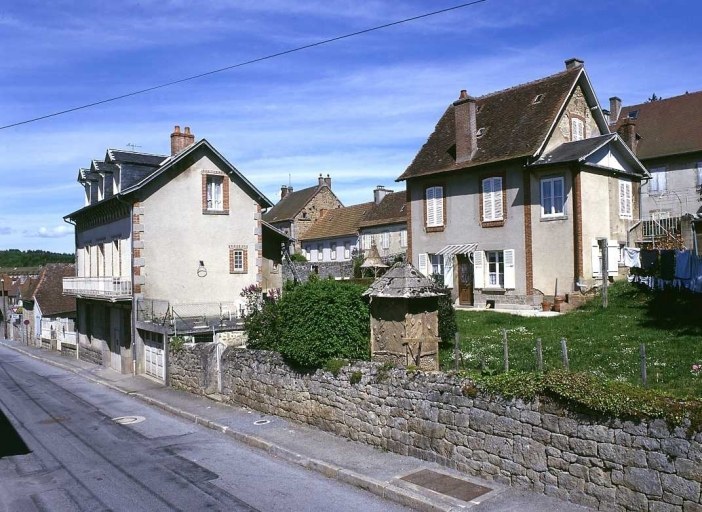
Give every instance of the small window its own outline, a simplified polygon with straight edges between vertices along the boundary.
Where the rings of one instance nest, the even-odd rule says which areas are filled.
[[[487,251],[485,252],[487,267],[487,275],[488,279],[486,288],[504,288],[504,255],[503,251]]]
[[[537,104],[541,102],[543,98],[544,95],[542,94],[537,94],[533,101],[533,104]]]
[[[386,231],[382,233],[382,242],[381,240],[382,245],[382,249],[386,249],[385,250],[389,249],[390,245],[390,232]]]
[[[639,111],[637,110],[633,110],[627,113],[629,114],[627,115],[628,119],[630,119],[634,120],[638,118]]]
[[[337,258],[337,245],[336,243],[332,243],[330,247],[330,259],[332,260],[336,260]]]
[[[620,218],[627,219],[633,219],[632,210],[632,183],[629,181],[619,180],[619,214]]]
[[[564,177],[553,177],[551,178],[543,178],[541,181],[541,201],[542,217],[556,217],[564,215]]]
[[[574,141],[582,140],[585,138],[584,127],[584,123],[582,119],[575,117],[571,119],[571,140]]]
[[[697,162],[696,166],[697,174],[697,185],[698,187],[702,187],[702,162]]]
[[[402,248],[406,248],[407,246],[407,231],[406,229],[402,229],[400,233],[400,245]]]
[[[323,246],[322,244],[318,244],[317,247],[317,259],[318,261],[322,261],[323,259]]]
[[[667,192],[667,175],[665,167],[658,167],[650,170],[651,177],[648,188],[649,194],[661,194]]]
[[[229,257],[230,273],[246,273],[248,269],[247,266],[247,251],[245,248],[237,247],[230,247],[229,253]]]
[[[484,127],[480,127],[476,132],[476,136],[477,138],[481,138],[486,132],[487,129]]]
[[[442,186],[432,186],[425,189],[426,217],[426,227],[441,227],[444,223],[444,195]]]
[[[345,242],[344,245],[344,259],[346,260],[350,259],[351,255],[350,243],[349,242]]]

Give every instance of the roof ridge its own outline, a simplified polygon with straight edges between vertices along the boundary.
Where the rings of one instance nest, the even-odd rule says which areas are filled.
[[[561,71],[548,76],[537,79],[519,84],[499,90],[488,93],[483,95],[476,98],[477,100],[490,97],[496,95],[515,90],[520,88],[537,84],[554,78],[560,76],[576,71],[580,72],[585,67],[582,66],[574,68]]]
[[[646,105],[652,104],[657,104],[686,97],[693,96],[698,94],[702,94],[702,90],[698,91],[688,92],[667,98],[660,99],[655,101],[645,101],[637,104],[629,105],[622,106],[622,110],[629,109]]]
[[[168,155],[166,155],[155,153],[141,152],[124,149],[114,148],[108,148],[107,150],[108,152],[117,151],[124,153],[139,155],[151,156],[155,156],[159,157],[168,158]]]

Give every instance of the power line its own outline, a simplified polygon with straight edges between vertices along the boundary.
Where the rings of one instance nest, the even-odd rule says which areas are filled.
[[[101,100],[30,119],[6,125],[0,126],[0,130],[27,124],[108,103],[193,80],[252,64],[279,57],[326,44],[410,22],[486,2],[488,0],[475,0],[469,2],[407,18],[320,41],[257,58],[172,81]]]

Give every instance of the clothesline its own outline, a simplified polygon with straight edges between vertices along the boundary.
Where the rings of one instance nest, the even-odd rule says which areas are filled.
[[[650,250],[626,247],[623,251],[624,264],[630,268],[629,282],[633,282],[643,284],[653,289],[659,289],[671,287],[684,288],[696,293],[702,293],[702,258],[688,250],[683,251],[677,250]]]

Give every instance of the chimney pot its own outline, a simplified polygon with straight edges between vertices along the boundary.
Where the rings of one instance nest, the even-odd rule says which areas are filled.
[[[616,123],[618,120],[621,112],[621,108],[622,100],[618,97],[614,96],[609,98],[610,104],[610,119],[612,124]]]
[[[576,58],[570,58],[565,61],[565,65],[567,70],[573,69],[578,67],[582,67],[584,65],[584,61],[582,59]]]
[[[460,90],[459,99],[464,99],[468,98],[467,90],[465,89]]]
[[[329,174],[327,174],[327,175],[324,181],[325,181],[326,186],[331,189],[332,185],[331,178]]]
[[[634,154],[636,154],[637,144],[636,124],[633,120],[628,119],[627,118],[617,131],[624,141]]]
[[[282,186],[281,187],[281,195],[280,197],[281,199],[285,198],[290,192],[292,190],[287,187],[289,186],[284,185]]]
[[[375,204],[379,204],[384,198],[384,197],[393,192],[392,190],[387,189],[382,185],[377,185],[375,190],[374,191],[374,202]]]
[[[174,132],[170,135],[171,141],[171,154],[172,156],[180,152],[188,147],[194,143],[194,134],[191,133],[189,127],[185,127],[184,133],[181,133],[179,124],[174,127]]]

